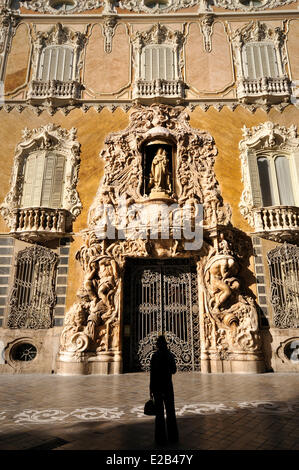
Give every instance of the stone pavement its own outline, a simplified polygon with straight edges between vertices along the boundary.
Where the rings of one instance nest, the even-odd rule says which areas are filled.
[[[143,415],[144,402],[148,399],[149,373],[136,373],[113,376],[95,376],[65,377],[53,375],[0,375],[0,450],[147,450],[158,449],[153,440],[154,418]],[[203,374],[196,372],[192,373],[177,373],[174,377],[175,398],[180,440],[175,446],[168,445],[163,450],[299,450],[299,375],[291,374],[229,375]]]

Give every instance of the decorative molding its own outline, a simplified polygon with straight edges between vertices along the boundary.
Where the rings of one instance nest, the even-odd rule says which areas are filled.
[[[78,180],[78,175],[80,163],[80,145],[76,140],[76,129],[73,128],[69,131],[54,124],[49,124],[39,128],[30,130],[26,128],[23,132],[23,140],[18,144],[16,148],[11,180],[11,188],[4,201],[1,206],[1,213],[8,226],[13,233],[18,232],[18,228],[16,225],[18,213],[15,211],[20,209],[24,178],[24,166],[26,162],[26,158],[33,152],[37,150],[44,151],[56,151],[65,156],[65,175],[64,179],[65,183],[64,188],[63,200],[61,209],[69,212],[72,221],[80,214],[82,206],[76,188]],[[43,236],[43,231],[35,231],[37,218],[41,217],[37,214],[32,223],[29,221],[24,226],[24,230],[29,224],[31,228],[28,235],[30,240],[34,234]],[[62,226],[59,223],[59,215],[57,212],[57,224],[57,228]],[[60,228],[54,235],[61,232]],[[46,235],[48,230],[44,229]]]
[[[253,191],[251,180],[250,165],[249,159],[254,159],[256,162],[257,154],[261,151],[271,151],[282,150],[294,154],[299,152],[299,138],[297,134],[297,128],[294,124],[288,128],[269,121],[248,129],[244,124],[243,130],[243,138],[239,144],[242,173],[242,179],[244,188],[239,206],[242,214],[249,224],[257,229],[261,228],[261,221],[259,224],[257,218],[255,209],[259,209],[254,202]],[[257,173],[254,179],[258,178]]]
[[[155,14],[166,13],[180,9],[192,7],[201,4],[201,5],[207,3],[200,0],[163,0],[165,1],[158,0],[155,2],[157,6],[149,7],[148,8],[147,3],[154,3],[147,0],[120,0],[118,5],[122,8],[130,10],[136,12],[141,12]]]
[[[74,4],[74,8],[67,10],[62,10],[56,9],[51,6],[55,2],[52,0],[35,0],[29,1],[22,2],[23,6],[27,9],[37,11],[41,13],[50,13],[54,14],[65,15],[82,12],[84,11],[96,9],[101,7],[105,4],[106,9],[108,7],[110,2],[106,0],[72,0]]]
[[[18,12],[5,7],[0,7],[0,78],[1,82],[4,79],[5,69],[8,52],[10,49],[13,36],[20,19]]]
[[[216,5],[223,8],[233,10],[235,11],[239,10],[248,11],[257,11],[274,8],[285,5],[296,2],[294,0],[260,0],[259,2],[253,1],[248,3],[250,4],[246,4],[240,0],[216,0]]]
[[[210,53],[212,50],[212,39],[214,20],[214,15],[208,14],[210,15],[205,15],[200,21],[200,28],[203,35],[204,48],[206,52]]]
[[[109,54],[110,53],[112,52],[112,41],[115,34],[116,29],[117,25],[117,17],[115,16],[107,16],[105,19],[103,26],[103,34],[105,39],[104,44],[104,48],[105,52]]]

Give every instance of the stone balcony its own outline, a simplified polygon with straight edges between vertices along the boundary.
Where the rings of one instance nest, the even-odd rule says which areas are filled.
[[[55,209],[36,207],[38,208],[29,208],[15,209],[14,212],[15,216],[13,229],[11,230],[11,234],[18,238],[27,241],[41,241],[45,239],[62,238],[69,229],[69,212],[64,209]]]
[[[76,102],[80,99],[81,95],[81,84],[76,81],[67,81],[65,82],[57,80],[43,81],[38,81],[36,80],[31,82],[29,91],[28,92],[27,98],[31,104],[39,104],[45,101],[49,101],[53,104],[59,105],[72,103]]]
[[[255,234],[258,234],[263,237],[276,241],[294,241],[299,239],[299,207],[291,206],[273,206],[256,209],[254,209]]]
[[[265,77],[260,79],[242,79],[238,82],[237,93],[239,100],[245,103],[261,103],[265,104],[287,102],[289,101],[291,94],[291,82],[288,77],[274,78]]]
[[[181,102],[184,98],[184,90],[185,86],[183,81],[179,80],[172,80],[156,79],[150,81],[140,80],[136,81],[134,85],[133,94],[133,99],[134,99],[140,102],[144,102],[148,103],[152,101],[156,101],[160,99],[161,101],[169,103],[176,103]]]

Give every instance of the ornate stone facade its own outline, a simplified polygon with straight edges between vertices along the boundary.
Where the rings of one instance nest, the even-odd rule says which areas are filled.
[[[205,132],[191,128],[188,123],[188,113],[181,107],[172,108],[164,105],[136,108],[132,113],[130,126],[123,132],[113,134],[108,137],[101,155],[106,162],[104,178],[89,214],[89,225],[86,235],[86,242],[77,255],[84,272],[84,282],[77,295],[78,299],[67,315],[61,341],[59,360],[61,373],[89,369],[91,360],[95,370],[121,371],[121,326],[122,322],[123,280],[125,262],[127,257],[193,257],[197,262],[199,282],[202,287],[204,301],[200,311],[203,325],[201,330],[204,346],[202,350],[202,367],[214,371],[222,367],[224,362],[229,360],[232,368],[237,371],[245,355],[251,371],[260,371],[262,366],[256,307],[252,298],[243,293],[239,276],[239,268],[244,250],[236,252],[234,228],[230,224],[231,208],[223,202],[213,168],[217,150],[211,136]],[[125,200],[129,208],[137,202],[150,205],[172,200],[177,202],[180,208],[187,201],[191,205],[197,202],[204,206],[204,218],[203,223],[205,240],[201,249],[194,251],[186,250],[186,240],[175,240],[172,236],[167,240],[153,240],[149,237],[139,238],[134,232],[138,219],[131,219],[131,227],[123,240],[102,239],[102,229],[107,223],[106,214],[101,209],[110,205],[116,209],[119,199]],[[152,192],[148,195],[141,192],[144,175],[142,148],[156,141],[172,142],[177,150],[176,159],[177,163],[173,178],[173,187],[171,193]],[[115,228],[119,229],[117,222],[119,215],[116,210]],[[230,237],[228,241],[224,232]],[[220,228],[225,227],[226,232]]]

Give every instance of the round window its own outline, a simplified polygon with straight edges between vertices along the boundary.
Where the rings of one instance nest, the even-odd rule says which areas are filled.
[[[67,11],[71,10],[75,7],[75,3],[71,0],[59,1],[60,0],[51,2],[51,7],[57,10],[62,11]]]
[[[286,344],[285,349],[284,347],[284,352],[286,356],[291,362],[299,364],[299,339],[296,339]]]
[[[251,7],[260,6],[262,5],[262,1],[260,0],[239,0],[239,1],[242,5]]]
[[[31,361],[35,358],[37,354],[37,350],[35,346],[29,343],[20,343],[14,347],[11,352],[11,356],[14,361],[27,361],[25,362]]]
[[[153,8],[157,7],[161,9],[165,8],[168,6],[169,2],[168,0],[144,0],[144,5],[149,8]]]

